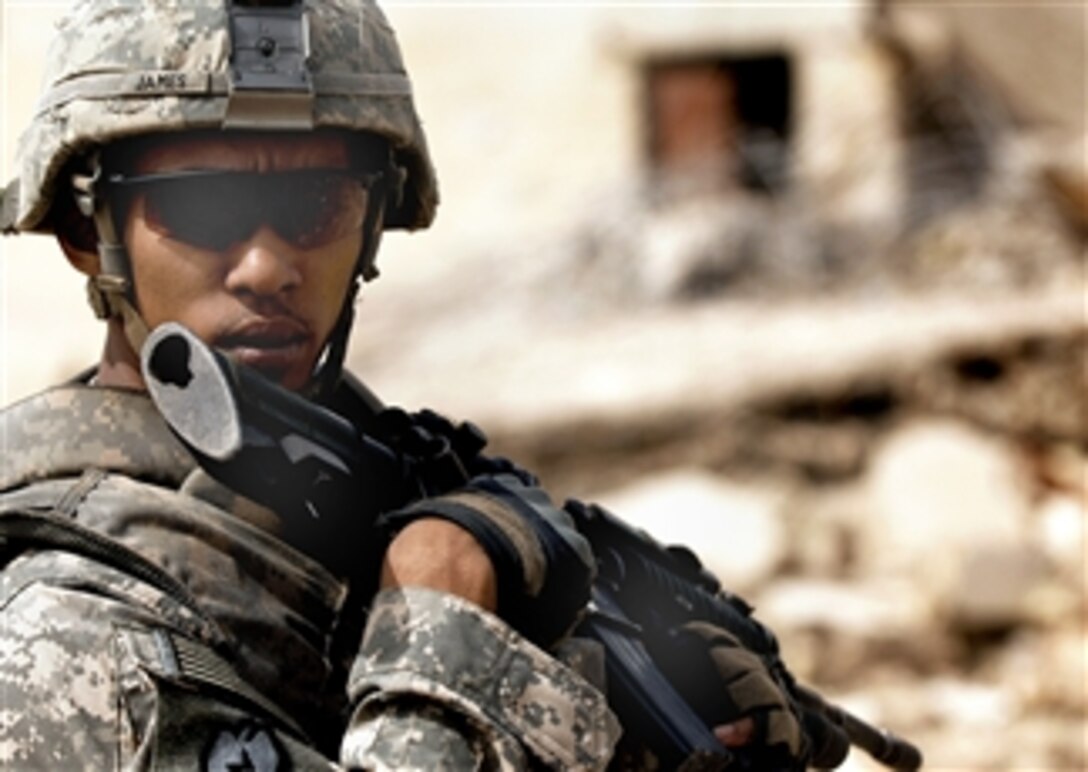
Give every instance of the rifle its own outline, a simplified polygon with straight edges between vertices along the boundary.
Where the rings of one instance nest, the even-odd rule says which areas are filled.
[[[380,514],[419,499],[447,492],[468,481],[458,453],[477,454],[486,441],[472,425],[448,426],[448,436],[414,425],[402,411],[391,411],[415,441],[416,452],[396,449],[364,432],[338,414],[286,390],[215,352],[182,325],[167,323],[155,329],[142,351],[142,369],[149,392],[168,425],[210,475],[239,494],[275,510],[285,519],[288,541],[345,576],[362,560],[361,547],[381,541],[367,536]],[[892,769],[913,770],[921,766],[922,754],[912,744],[857,717],[796,682],[780,658],[776,636],[751,615],[752,609],[740,598],[725,591],[686,548],[666,548],[597,505],[568,500],[564,507],[591,545],[599,567],[587,613],[577,631],[604,646],[610,702],[627,731],[638,733],[665,767],[758,769],[743,751],[728,752],[713,735],[713,694],[693,700],[692,689],[678,690],[675,682],[714,684],[715,678],[685,677],[667,664],[671,642],[667,632],[691,620],[704,620],[731,632],[746,649],[758,654],[799,711],[816,760],[837,767],[853,743]]]
[[[669,654],[675,640],[671,632],[689,621],[704,620],[730,632],[750,651],[758,655],[797,708],[815,760],[829,769],[842,763],[851,744],[860,747],[881,763],[896,770],[915,770],[922,766],[922,754],[915,746],[885,729],[877,728],[797,682],[781,659],[776,635],[752,616],[753,609],[741,598],[722,589],[717,579],[703,568],[694,554],[684,547],[665,547],[598,505],[569,501],[564,509],[573,516],[578,529],[591,543],[598,567],[588,615],[581,628],[605,646],[610,697],[625,726],[635,726],[666,765],[679,766],[695,752],[722,754],[722,747],[706,728],[724,720],[715,714],[715,675]],[[737,751],[729,769],[767,769],[766,762],[754,762]],[[613,701],[611,690],[619,693]]]

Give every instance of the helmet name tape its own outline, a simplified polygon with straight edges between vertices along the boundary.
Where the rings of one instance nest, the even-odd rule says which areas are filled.
[[[133,98],[164,96],[228,96],[234,92],[223,74],[194,71],[175,71],[149,70],[135,73],[98,73],[79,76],[54,87],[39,100],[35,114],[41,115],[75,100]],[[410,97],[412,93],[411,84],[407,76],[395,73],[318,73],[311,78],[318,92],[332,96],[353,97],[373,97],[377,96]],[[283,98],[283,92],[266,92],[270,98]]]
[[[135,88],[136,93],[177,93],[191,90],[204,91],[207,86],[207,77],[203,78],[203,83],[194,83],[191,88],[189,75],[183,72],[161,71],[162,72],[143,73],[137,77]],[[196,82],[202,79],[194,78]]]
[[[314,125],[313,109],[314,90],[308,66],[310,51],[310,32],[307,17],[301,0],[270,6],[256,6],[233,0],[227,0],[230,26],[231,56],[228,109],[224,124],[225,128],[253,128],[311,129]]]
[[[36,107],[36,117],[77,99],[115,99],[125,97],[153,97],[157,96],[214,94],[225,89],[225,84],[217,84],[215,75],[206,72],[166,70],[150,70],[141,72],[123,73],[93,73],[73,78],[50,89],[39,101]]]

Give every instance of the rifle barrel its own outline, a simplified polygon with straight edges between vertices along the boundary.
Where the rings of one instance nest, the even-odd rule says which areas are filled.
[[[829,702],[811,688],[796,684],[796,693],[804,705],[825,715],[830,720],[841,727],[849,738],[851,743],[861,748],[878,761],[888,767],[903,772],[913,772],[923,765],[923,755],[915,745],[885,729],[877,727],[856,716],[842,707]]]

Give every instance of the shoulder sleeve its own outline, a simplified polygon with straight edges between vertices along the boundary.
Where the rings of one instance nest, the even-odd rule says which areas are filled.
[[[118,767],[120,748],[117,709],[117,676],[109,628],[87,617],[88,607],[81,608],[65,601],[63,591],[37,584],[3,598],[0,615],[0,768],[39,769],[84,766],[109,770]],[[0,572],[0,582],[7,584],[9,577]]]
[[[336,769],[285,713],[237,676],[232,667],[203,642],[162,623],[169,600],[147,587],[93,561],[60,552],[41,552],[0,572],[0,769]]]
[[[620,729],[602,694],[572,670],[539,649],[498,618],[459,598],[419,587],[382,591],[375,599],[360,652],[349,678],[349,695],[355,708],[341,748],[341,763],[352,769],[522,769],[540,767],[568,770],[596,770],[607,766]]]

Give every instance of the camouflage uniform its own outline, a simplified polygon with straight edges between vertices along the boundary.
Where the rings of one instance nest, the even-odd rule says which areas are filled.
[[[6,564],[0,575],[0,765],[5,769],[127,768],[304,769],[348,768],[387,769],[535,768],[592,769],[606,765],[618,731],[601,695],[582,678],[486,612],[457,598],[426,590],[383,591],[373,600],[362,645],[354,645],[347,588],[317,564],[249,522],[245,510],[228,511],[232,497],[201,472],[167,429],[148,398],[138,393],[71,385],[44,392],[6,410],[0,418],[6,448],[0,473],[0,527]]]

